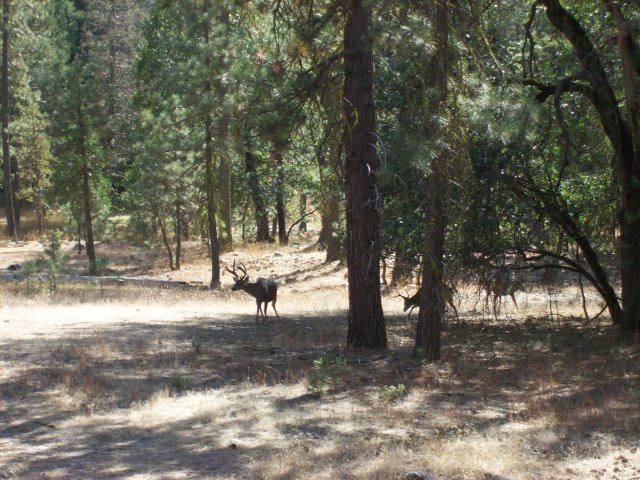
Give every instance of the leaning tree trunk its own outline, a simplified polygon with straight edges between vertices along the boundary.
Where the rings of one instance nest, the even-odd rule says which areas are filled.
[[[620,266],[623,310],[619,324],[623,330],[637,332],[640,328],[640,135],[638,129],[638,116],[637,105],[629,107],[629,117],[625,121],[607,74],[588,34],[574,17],[560,5],[559,0],[539,0],[546,8],[547,16],[552,24],[571,43],[585,73],[585,79],[590,83],[589,98],[599,117],[601,125],[612,146],[617,158],[614,167],[621,189],[621,203],[619,216],[620,238]],[[625,61],[625,49],[621,51],[627,101],[631,90],[635,91],[635,82],[629,83],[631,76],[628,70],[632,67],[635,71],[633,78],[640,76],[640,61]],[[634,58],[638,55],[636,46],[629,32],[619,31],[619,35],[624,36],[626,45],[632,45],[636,51]],[[616,322],[615,313],[610,310],[612,318]],[[618,17],[614,9],[614,16]]]
[[[11,166],[9,146],[9,79],[8,70],[9,48],[9,35],[8,31],[9,17],[9,0],[3,0],[3,34],[2,57],[2,139],[3,179],[6,219],[6,233],[8,237],[17,240],[17,235],[14,208],[14,199],[11,170]]]
[[[431,216],[426,223],[425,248],[422,257],[422,288],[419,300],[419,312],[414,350],[414,357],[423,358],[428,362],[434,362],[440,359],[441,326],[444,314],[444,306],[442,289],[445,228],[445,216],[447,173],[446,151],[440,150],[434,157],[428,182],[427,203]],[[425,82],[428,96],[427,103],[429,110],[426,114],[432,119],[427,124],[425,135],[433,140],[444,134],[437,120],[444,110],[447,94],[449,17],[447,0],[435,0],[429,4],[431,21],[436,38],[436,49],[425,73]]]
[[[372,50],[373,44],[372,15],[368,0],[351,0],[347,21],[344,30],[344,114],[346,123],[344,133],[346,193],[347,241],[347,256],[349,295],[348,330],[347,345],[374,348],[385,348],[387,344],[386,326],[381,303],[379,262],[380,258],[379,225],[379,192],[377,184],[378,161],[375,150],[375,115],[373,93],[373,73]]]

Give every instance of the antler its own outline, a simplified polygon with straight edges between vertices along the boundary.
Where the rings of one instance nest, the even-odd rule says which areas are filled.
[[[396,288],[395,290],[398,295],[392,298],[395,298],[400,297],[406,300],[407,300],[411,297],[410,296],[407,291],[406,293],[408,294],[406,296],[401,294]]]
[[[236,272],[235,261],[235,259],[233,265],[233,270],[230,270],[226,265],[225,267],[228,272],[231,273],[235,280],[237,280],[239,277]]]
[[[239,266],[240,271],[243,273],[243,278],[247,276],[246,268],[242,262],[239,262],[240,265]],[[235,262],[234,263],[235,265]]]
[[[242,274],[242,278],[240,278],[240,277],[236,271],[236,261],[234,260],[233,266],[233,270],[231,270],[227,267],[225,266],[226,270],[233,275],[235,281],[239,279],[242,280],[246,278],[247,276],[246,268],[242,262],[239,262],[239,264],[238,268]]]

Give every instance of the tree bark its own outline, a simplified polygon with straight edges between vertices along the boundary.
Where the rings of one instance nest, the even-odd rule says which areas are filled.
[[[8,30],[9,18],[9,0],[3,0],[2,4],[3,8],[3,34],[2,57],[2,146],[3,172],[3,182],[5,206],[6,218],[6,232],[7,236],[17,242],[17,232],[15,219],[13,186],[9,146],[9,76],[8,72],[9,50],[9,34]]]
[[[218,237],[216,220],[215,175],[215,169],[213,153],[212,122],[211,112],[205,113],[205,150],[204,154],[205,166],[205,185],[207,201],[207,211],[208,233],[210,248],[211,272],[210,288],[214,289],[220,287],[220,245]],[[208,16],[210,7],[209,0],[204,0],[203,6],[204,28],[204,41],[205,45],[209,45],[209,20]],[[204,85],[205,96],[209,96],[212,90],[212,85],[211,80],[207,79]],[[211,60],[207,52],[204,59],[207,73],[209,70]]]
[[[346,24],[344,30],[344,114],[345,126],[343,139],[346,156],[345,168],[346,182],[347,255],[349,294],[349,303],[347,345],[356,347],[383,348],[387,346],[386,326],[381,303],[379,262],[380,256],[379,229],[379,190],[377,184],[378,161],[375,150],[375,114],[373,94],[372,29],[372,14],[368,0],[351,0]]]
[[[154,200],[153,205],[153,210],[160,228],[161,235],[163,243],[167,251],[169,260],[169,267],[171,270],[175,270],[172,250],[167,233],[165,225],[164,220],[157,204]]]
[[[223,106],[224,110],[220,116],[218,126],[218,132],[220,148],[218,153],[219,165],[218,181],[219,185],[220,203],[220,218],[221,222],[220,243],[221,251],[230,251],[233,247],[232,220],[232,204],[231,171],[230,158],[227,149],[228,147],[226,143],[229,137],[229,128],[230,114]],[[229,9],[222,5],[220,7],[219,21],[225,30],[225,38],[227,37],[230,23],[230,18]],[[227,89],[224,84],[218,82],[217,91],[219,105],[224,105]],[[224,57],[227,52],[220,52],[221,63],[224,63]]]
[[[343,233],[337,230],[340,220],[340,209],[342,188],[340,174],[337,166],[340,165],[343,149],[342,140],[339,134],[334,133],[331,127],[327,126],[325,133],[328,145],[326,154],[330,160],[326,160],[320,151],[317,156],[321,188],[321,203],[320,207],[321,221],[318,243],[326,248],[325,262],[342,261],[345,257],[345,246],[341,238]],[[331,118],[332,107],[325,104],[326,115]]]
[[[440,359],[441,328],[444,314],[443,287],[443,269],[447,180],[447,169],[446,152],[442,150],[436,153],[431,165],[431,173],[428,181],[427,204],[432,215],[426,222],[426,243],[422,258],[422,287],[419,299],[419,311],[414,352],[414,356],[429,362],[434,362]],[[448,0],[434,0],[429,5],[431,21],[435,35],[436,49],[425,73],[425,86],[427,90],[427,114],[432,119],[427,124],[426,135],[433,140],[444,134],[436,119],[444,112],[447,96],[449,63],[448,58],[448,45],[449,23]]]
[[[306,192],[301,192],[299,199],[299,214],[301,217],[306,214],[307,208],[307,202],[308,198]],[[299,233],[307,233],[307,224],[306,220],[301,220],[298,229]]]
[[[257,159],[249,149],[245,152],[245,167],[248,178],[249,187],[254,206],[256,227],[257,231],[256,236],[256,242],[272,242],[273,240],[269,232],[269,222],[266,207],[260,191],[259,179],[259,175],[257,171]]]
[[[283,161],[281,149],[277,148],[274,155],[276,162],[277,175],[276,186],[276,213],[278,232],[278,237],[280,245],[285,245],[288,243],[288,239],[286,235],[286,221],[285,198],[284,192],[285,184],[283,166]]]
[[[178,271],[181,267],[182,238],[183,233],[182,218],[182,196],[181,189],[179,186],[176,190],[175,213],[176,216],[175,221],[175,235],[176,239],[175,256],[175,266]]]

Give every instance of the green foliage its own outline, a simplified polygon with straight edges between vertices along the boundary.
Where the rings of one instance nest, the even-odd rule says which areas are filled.
[[[173,372],[168,380],[168,385],[174,392],[179,393],[183,393],[188,391],[193,388],[193,383],[192,379],[179,372]]]
[[[59,231],[54,231],[49,233],[49,239],[48,243],[44,245],[44,250],[45,256],[24,263],[20,275],[21,278],[26,278],[29,282],[35,279],[39,280],[44,277],[48,282],[50,294],[57,290],[57,275],[64,273],[68,265],[69,260],[69,256],[61,252],[61,240],[63,237],[63,233]]]
[[[383,388],[383,395],[390,400],[396,400],[407,395],[408,393],[404,384],[401,383],[396,385],[385,385]]]
[[[194,350],[194,352],[198,355],[202,354],[203,340],[204,339],[200,336],[195,336],[191,341],[191,345]]]
[[[343,357],[329,353],[323,353],[313,361],[313,370],[308,378],[308,390],[315,395],[322,395],[328,392],[330,389],[335,390],[346,370],[346,362]]]

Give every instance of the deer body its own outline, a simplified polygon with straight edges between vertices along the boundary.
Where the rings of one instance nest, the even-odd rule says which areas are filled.
[[[260,313],[265,322],[268,304],[270,301],[277,318],[280,319],[276,309],[277,291],[277,285],[275,281],[271,279],[259,278],[254,282],[249,282],[249,278],[243,264],[239,267],[244,276],[241,277],[237,274],[234,261],[233,270],[226,269],[234,276],[234,284],[231,291],[244,291],[255,298],[257,307],[256,316],[255,320],[258,322],[258,317]],[[262,305],[264,302],[264,310]]]
[[[493,310],[496,321],[498,317],[497,312],[500,309],[502,297],[508,295],[512,300],[517,310],[518,309],[515,294],[518,290],[524,290],[524,286],[522,282],[516,281],[511,273],[499,272],[492,281],[485,285],[486,296],[485,301],[485,310],[487,310],[489,298],[492,299]]]
[[[410,321],[410,316],[414,308],[419,307],[419,303],[420,295],[423,289],[419,289],[413,296],[409,296],[399,295],[404,299],[404,303],[403,312],[409,310],[407,317],[407,321]],[[443,284],[442,287],[442,292],[444,303],[450,306],[454,312],[455,316],[457,320],[459,319],[457,310],[453,300],[455,289],[447,285]]]

